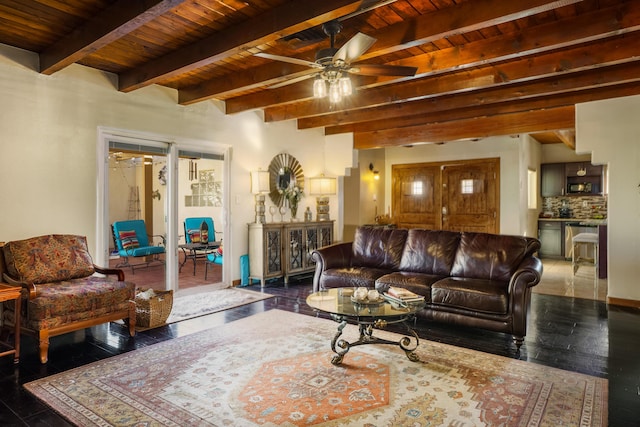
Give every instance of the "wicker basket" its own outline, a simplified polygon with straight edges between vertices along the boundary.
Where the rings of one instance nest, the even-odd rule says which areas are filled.
[[[140,298],[136,297],[136,325],[141,327],[150,328],[156,327],[164,324],[169,316],[171,312],[173,304],[173,290],[163,291],[159,291],[155,290],[155,296],[148,299]],[[135,294],[146,291],[145,289],[138,289]]]

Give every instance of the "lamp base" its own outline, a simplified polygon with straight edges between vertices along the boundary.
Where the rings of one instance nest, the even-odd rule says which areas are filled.
[[[318,196],[316,199],[316,221],[326,221],[330,220],[330,215],[329,196]]]
[[[265,208],[265,194],[255,194],[255,223],[259,223],[263,224],[266,223]]]

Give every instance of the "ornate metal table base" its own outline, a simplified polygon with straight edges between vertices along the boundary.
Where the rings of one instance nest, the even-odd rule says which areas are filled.
[[[388,344],[397,345],[403,350],[410,361],[418,362],[419,358],[415,351],[419,344],[419,338],[417,334],[409,325],[408,321],[414,319],[413,315],[394,321],[389,321],[382,319],[376,319],[372,321],[367,321],[356,319],[358,323],[360,336],[357,341],[350,343],[344,339],[340,338],[347,323],[348,316],[342,316],[333,314],[332,318],[340,323],[336,334],[331,342],[331,349],[336,355],[332,358],[331,363],[336,366],[341,364],[344,357],[351,347],[367,344]],[[383,329],[390,323],[404,323],[410,336],[404,336],[398,341],[392,341],[372,336],[374,328]]]

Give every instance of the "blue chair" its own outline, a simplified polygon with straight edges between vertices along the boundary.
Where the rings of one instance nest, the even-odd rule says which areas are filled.
[[[217,250],[211,253],[208,253],[206,257],[205,270],[205,281],[207,278],[208,268],[209,264],[216,264],[222,266],[223,264],[223,257],[222,246],[220,246]]]
[[[215,225],[212,217],[190,217],[185,219],[184,223],[185,239],[186,245],[179,245],[185,255],[184,260],[180,266],[180,271],[189,258],[193,260],[193,273],[195,276],[196,270],[196,260],[203,257],[207,262],[210,255],[214,257],[222,242],[216,239],[217,232],[215,230]],[[205,267],[205,280],[207,274],[206,265]]]
[[[122,260],[115,268],[131,267],[133,275],[135,272],[135,268],[148,267],[151,263],[156,262],[164,264],[164,260],[160,259],[160,254],[165,254],[165,241],[164,236],[158,235],[151,236],[147,234],[147,230],[144,220],[115,221],[112,226],[113,235],[117,251]],[[137,264],[132,264],[128,261],[130,257],[137,258],[145,258],[145,261]],[[154,245],[150,239],[154,237],[160,237],[162,241],[162,245]]]
[[[215,236],[216,233],[214,223],[212,217],[190,217],[185,219],[184,223],[185,233],[185,240],[187,244],[196,243],[200,243],[204,244],[216,241]],[[206,230],[206,237],[205,235],[204,230]]]

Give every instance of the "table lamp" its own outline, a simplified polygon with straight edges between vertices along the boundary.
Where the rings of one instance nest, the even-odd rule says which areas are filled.
[[[258,170],[258,171],[251,171],[251,191],[255,196],[255,223],[266,223],[265,212],[265,194],[269,192],[269,171]]]
[[[323,221],[330,220],[330,215],[329,198],[328,196],[336,194],[336,179],[333,177],[327,177],[320,175],[322,176],[310,178],[310,195],[316,195],[316,203],[317,221]]]

